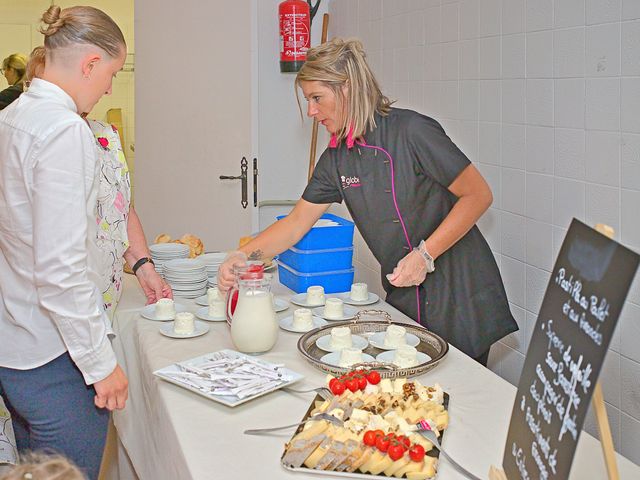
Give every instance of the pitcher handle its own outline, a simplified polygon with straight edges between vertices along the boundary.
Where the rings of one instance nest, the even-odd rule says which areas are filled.
[[[231,326],[232,318],[233,315],[231,311],[231,308],[233,296],[233,292],[238,292],[238,288],[234,285],[227,291],[226,302],[226,320],[228,325]]]

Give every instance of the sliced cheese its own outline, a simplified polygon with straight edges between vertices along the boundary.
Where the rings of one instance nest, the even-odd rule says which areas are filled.
[[[395,472],[399,470],[404,467],[411,461],[409,456],[405,452],[405,455],[399,459],[394,461],[388,468],[383,471],[386,476],[393,476]]]
[[[394,462],[389,456],[385,454],[383,458],[379,461],[374,463],[368,471],[373,475],[378,475],[384,470],[390,467]]]
[[[420,461],[420,462],[409,461],[407,464],[394,472],[393,476],[398,478],[402,478],[403,476],[413,472],[419,472],[422,470],[424,462]]]

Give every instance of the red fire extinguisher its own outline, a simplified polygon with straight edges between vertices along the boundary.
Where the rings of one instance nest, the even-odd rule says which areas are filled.
[[[310,0],[305,1],[301,0],[285,0],[279,4],[280,59],[280,68],[281,72],[296,72],[299,70],[306,59],[306,53],[310,46],[311,23],[320,4],[320,0],[313,7]]]

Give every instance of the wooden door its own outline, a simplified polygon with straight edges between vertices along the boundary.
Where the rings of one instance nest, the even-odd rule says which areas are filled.
[[[251,233],[252,197],[251,161],[252,157],[251,26],[252,0],[226,2],[214,1],[135,0],[136,106],[136,193],[135,204],[150,241],[162,231],[176,238],[187,232],[201,236],[207,251],[236,248],[239,237]],[[241,204],[241,181],[219,181],[219,175],[240,175],[240,162],[243,155],[249,161],[248,196],[249,206],[245,210]]]

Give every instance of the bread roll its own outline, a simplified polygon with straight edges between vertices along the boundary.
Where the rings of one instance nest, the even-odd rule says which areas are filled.
[[[239,243],[239,247],[241,247],[245,245],[250,242],[254,238],[251,236],[242,236],[244,237],[240,237]]]
[[[204,247],[203,243],[201,239],[192,234],[186,234],[181,237],[180,242],[189,246],[190,250],[190,259],[200,255],[204,252]]]
[[[155,239],[154,243],[158,244],[159,243],[167,243],[171,242],[171,236],[165,233],[161,233],[163,234],[159,234]]]

